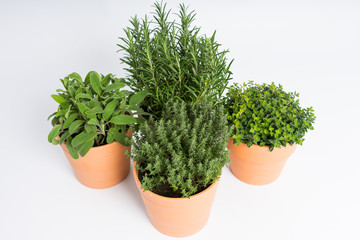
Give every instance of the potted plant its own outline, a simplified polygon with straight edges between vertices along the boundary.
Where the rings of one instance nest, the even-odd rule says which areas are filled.
[[[188,236],[197,232],[205,225],[209,217],[211,207],[219,182],[223,167],[229,160],[229,154],[226,148],[229,134],[226,117],[223,106],[213,107],[212,104],[202,102],[193,104],[170,100],[164,107],[162,116],[158,121],[151,117],[149,121],[141,126],[132,149],[132,158],[134,162],[133,172],[136,184],[140,192],[151,222],[156,229],[166,235],[176,237]]]
[[[156,117],[160,117],[165,103],[171,98],[176,98],[190,103],[191,102],[195,103],[204,100],[211,102],[216,105],[222,100],[221,96],[226,88],[232,75],[230,68],[232,61],[228,62],[226,56],[229,50],[221,50],[220,45],[215,39],[215,31],[211,37],[200,34],[200,28],[192,25],[195,18],[194,11],[189,12],[184,4],[179,5],[178,21],[169,20],[170,10],[166,10],[166,4],[158,3],[154,4],[155,11],[152,20],[146,16],[142,20],[135,17],[130,20],[132,26],[124,29],[126,37],[121,37],[120,50],[124,52],[121,62],[127,65],[126,70],[128,74],[126,78],[130,88],[136,92],[145,90],[149,93],[144,102],[144,109]]]
[[[233,174],[240,180],[246,183],[256,185],[262,185],[270,183],[276,180],[279,176],[288,158],[295,150],[297,144],[302,145],[305,133],[310,129],[313,130],[313,124],[315,120],[314,112],[312,107],[306,108],[301,107],[298,98],[299,94],[295,92],[284,92],[282,85],[268,84],[256,84],[251,81],[240,85],[236,84],[229,89],[226,99],[226,110],[228,114],[228,120],[233,129],[228,148],[231,151],[230,156],[230,168]]]
[[[90,71],[87,75],[84,81],[78,73],[73,73],[63,79],[60,80],[65,89],[57,89],[58,94],[50,95],[59,105],[58,110],[49,116],[52,120],[53,127],[48,136],[48,142],[55,144],[60,144],[74,171],[77,178],[83,185],[94,188],[106,188],[117,184],[123,180],[128,174],[130,167],[130,161],[125,152],[130,151],[131,139],[131,128],[135,128],[140,123],[145,121],[131,115],[144,114],[139,105],[146,95],[145,91],[134,94],[126,90],[121,90],[125,85],[123,79],[116,78],[111,73],[105,76],[101,75],[94,71]]]

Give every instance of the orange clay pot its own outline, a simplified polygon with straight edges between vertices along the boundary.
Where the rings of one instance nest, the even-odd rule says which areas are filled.
[[[115,141],[113,143],[91,148],[87,154],[82,158],[79,154],[79,159],[73,159],[69,153],[67,148],[65,142],[60,145],[70,163],[77,179],[84,185],[91,188],[100,189],[108,188],[118,184],[127,177],[130,169],[130,158],[125,154],[125,150],[131,151],[131,147],[126,147]],[[126,134],[132,136],[129,130]]]
[[[292,155],[296,148],[296,143],[291,146],[288,143],[286,147],[276,148],[271,152],[269,151],[269,147],[267,146],[252,145],[249,149],[246,144],[241,143],[237,146],[238,145],[233,144],[233,138],[230,138],[227,148],[230,150],[230,169],[234,176],[240,180],[246,183],[254,185],[265,185],[271,183],[277,179],[280,175],[283,168],[288,158]]]
[[[188,198],[172,198],[161,196],[150,191],[144,191],[141,188],[141,184],[138,178],[138,174],[135,167],[136,163],[134,163],[133,169],[134,177],[137,187],[139,190],[152,225],[160,232],[171,237],[185,237],[196,233],[202,229],[206,224],[209,217],[212,204],[215,196],[219,181],[216,181],[205,190]]]

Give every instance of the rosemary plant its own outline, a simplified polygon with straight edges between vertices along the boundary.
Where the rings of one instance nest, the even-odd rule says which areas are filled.
[[[166,102],[171,98],[179,99],[187,102],[191,102],[195,103],[204,100],[217,104],[220,100],[223,93],[231,79],[232,74],[230,70],[232,60],[228,64],[226,56],[229,50],[220,50],[220,44],[215,41],[215,31],[210,38],[205,35],[200,35],[200,28],[192,25],[196,15],[194,11],[189,12],[187,7],[183,4],[179,5],[178,21],[169,21],[170,10],[166,10],[166,4],[158,3],[154,4],[155,11],[151,20],[147,16],[140,20],[136,16],[130,19],[131,26],[124,29],[126,37],[120,37],[122,43],[117,45],[124,54],[120,60],[127,65],[126,70],[128,74],[126,80],[131,89],[135,92],[145,90],[149,93],[148,97],[144,100],[144,106],[149,113],[153,113],[155,117],[159,117]]]

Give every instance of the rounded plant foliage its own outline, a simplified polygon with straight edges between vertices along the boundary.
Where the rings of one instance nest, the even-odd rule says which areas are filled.
[[[58,110],[49,116],[52,120],[53,128],[48,136],[48,141],[56,145],[65,142],[70,154],[74,159],[78,159],[79,155],[84,156],[93,147],[111,143],[116,141],[126,146],[130,146],[131,142],[126,133],[130,127],[137,127],[137,124],[144,122],[144,119],[137,118],[130,115],[145,114],[139,106],[139,105],[146,96],[146,92],[140,92],[133,94],[129,91],[120,89],[125,87],[124,80],[114,77],[111,73],[105,76],[101,75],[94,71],[90,71],[87,75],[84,81],[78,73],[73,73],[61,80],[65,89],[57,89],[58,94],[50,95],[59,105]]]
[[[149,121],[142,125],[137,133],[136,140],[133,145],[132,152],[132,159],[138,163],[137,168],[139,172],[139,179],[144,190],[149,190],[160,195],[168,197],[188,197],[202,191],[211,185],[221,175],[223,166],[229,162],[229,154],[226,148],[229,134],[229,130],[226,117],[223,106],[215,107],[207,103],[190,104],[178,101],[171,101],[166,104],[161,118],[158,121],[151,117]]]
[[[286,146],[286,143],[302,145],[305,134],[309,129],[313,131],[313,124],[315,121],[314,111],[312,107],[306,108],[301,107],[298,98],[299,94],[295,92],[285,92],[281,85],[276,86],[274,83],[270,84],[256,84],[250,81],[241,85],[235,84],[228,91],[226,99],[226,110],[228,114],[228,121],[233,127],[232,138],[234,138],[234,144],[244,143],[249,147],[254,144],[262,146],[269,146],[270,152],[276,147]]]
[[[194,11],[189,12],[184,4],[180,4],[176,20],[170,20],[170,10],[166,10],[166,4],[156,3],[154,6],[155,10],[151,19],[146,16],[142,19],[134,17],[130,20],[131,26],[124,29],[126,36],[120,38],[122,44],[117,44],[124,53],[121,61],[127,65],[125,69],[128,74],[126,79],[129,83],[130,88],[136,92],[146,90],[149,94],[143,103],[147,111],[151,113],[156,117],[160,117],[162,109],[167,101],[172,98],[195,103],[205,99],[216,104],[221,100],[222,94],[227,86],[232,74],[229,70],[232,62],[228,63],[226,56],[229,50],[221,50],[220,45],[215,39],[215,33],[210,37],[200,34],[200,28],[191,26],[195,19],[195,15]]]

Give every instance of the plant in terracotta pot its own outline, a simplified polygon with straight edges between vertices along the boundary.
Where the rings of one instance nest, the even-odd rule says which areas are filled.
[[[305,134],[309,129],[313,131],[313,124],[315,121],[315,115],[312,107],[304,108],[301,107],[298,98],[299,94],[295,92],[284,92],[282,85],[268,84],[256,84],[250,81],[241,85],[236,84],[230,88],[227,94],[225,107],[228,114],[228,121],[232,128],[232,135],[229,142],[228,147],[230,151],[230,168],[233,174],[240,180],[246,183],[257,185],[262,185],[270,183],[276,180],[279,176],[288,158],[295,150],[297,144],[302,145]]]
[[[139,105],[146,95],[145,91],[134,94],[126,90],[121,90],[125,85],[123,79],[116,78],[111,73],[105,76],[101,75],[94,71],[90,71],[83,81],[79,74],[73,73],[63,79],[60,80],[65,89],[57,89],[58,94],[50,95],[59,105],[58,110],[49,116],[52,120],[53,127],[48,136],[48,142],[55,144],[60,144],[74,171],[77,178],[83,185],[94,188],[106,188],[117,184],[123,180],[128,174],[130,167],[130,161],[126,154],[126,150],[130,151],[131,139],[131,128],[137,128],[139,124],[146,120],[131,116],[144,113]]]
[[[231,79],[232,74],[230,68],[232,61],[228,62],[226,56],[229,50],[221,50],[221,45],[215,39],[215,31],[211,37],[200,34],[200,28],[192,25],[195,19],[195,14],[193,10],[189,12],[184,4],[179,5],[178,19],[171,20],[170,10],[166,10],[166,4],[156,3],[154,5],[155,10],[152,19],[145,16],[144,20],[135,17],[130,20],[131,26],[124,29],[126,36],[120,38],[122,44],[118,44],[120,51],[125,52],[120,61],[128,66],[125,69],[129,75],[126,78],[130,88],[136,92],[145,90],[149,93],[144,102],[144,109],[156,117],[160,117],[162,109],[167,101],[171,98],[176,98],[190,103],[191,102],[195,103],[204,100],[211,102],[215,105],[221,101],[221,97],[228,84]]]
[[[163,234],[176,237],[184,237],[198,232],[207,222],[218,184],[218,180],[221,175],[223,166],[229,161],[229,154],[226,149],[229,133],[226,116],[223,106],[212,106],[212,104],[201,102],[194,104],[185,103],[175,100],[165,104],[162,116],[158,121],[151,117],[149,121],[141,126],[132,149],[132,158],[134,162],[134,177],[151,221],[154,227]]]

